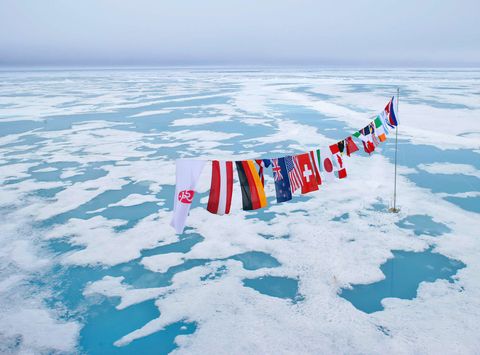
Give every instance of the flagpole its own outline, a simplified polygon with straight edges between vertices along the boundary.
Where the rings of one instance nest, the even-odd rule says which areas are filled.
[[[390,212],[394,213],[398,213],[399,209],[396,208],[396,200],[397,180],[397,160],[398,140],[398,123],[395,127],[395,147],[394,168],[394,185],[393,202],[393,206],[394,207],[390,208]],[[395,114],[396,114],[398,119],[399,92],[399,88],[397,86],[397,95],[396,110]]]

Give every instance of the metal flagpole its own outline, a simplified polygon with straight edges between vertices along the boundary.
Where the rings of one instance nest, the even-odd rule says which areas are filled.
[[[394,163],[395,161],[394,170],[394,185],[393,202],[393,206],[394,207],[390,208],[390,212],[394,213],[398,213],[399,211],[400,210],[396,208],[396,199],[397,179],[397,160],[398,140],[398,122],[395,128],[395,154]],[[399,94],[399,89],[397,86],[397,95],[396,100],[397,98],[396,107],[396,111],[395,113],[397,117],[397,123],[398,121],[398,114]]]

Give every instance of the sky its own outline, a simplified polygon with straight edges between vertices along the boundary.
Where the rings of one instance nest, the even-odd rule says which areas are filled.
[[[144,66],[233,65],[313,65],[336,66],[405,66],[452,67],[480,66],[480,0],[382,0],[332,0],[328,1],[314,0],[133,0],[0,0],[0,66]]]

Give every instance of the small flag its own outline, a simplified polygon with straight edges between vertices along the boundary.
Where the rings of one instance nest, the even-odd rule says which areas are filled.
[[[347,177],[347,173],[344,160],[340,154],[337,154],[333,156],[336,163],[337,171],[337,175],[338,179],[342,179]]]
[[[286,166],[285,162],[285,158],[280,158],[271,160],[272,166],[272,170],[275,184],[276,194],[277,201],[278,203],[287,201],[292,199],[291,189]]]
[[[339,151],[338,144],[333,144],[329,146],[330,150],[332,154],[336,154],[340,152]]]
[[[317,149],[317,150],[309,152],[310,158],[316,179],[317,185],[321,185],[322,182],[320,173],[321,167],[320,149]]]
[[[330,151],[329,149],[323,149],[322,157],[322,172],[323,178],[324,176],[327,181],[334,181],[335,177],[334,170],[333,156]]]
[[[299,188],[300,188],[302,184],[302,180],[299,166],[297,160],[295,156],[289,156],[285,157],[285,162],[289,179],[290,183],[291,191],[293,193]]]
[[[383,111],[379,114],[378,118],[380,118],[380,120],[384,129],[387,134],[389,133],[389,129],[391,128],[388,122],[388,117],[386,112],[384,111]]]
[[[375,146],[373,142],[371,131],[369,125],[368,125],[364,127],[364,128],[360,130],[360,134],[359,138],[361,139],[366,153],[370,154],[375,150]]]
[[[318,186],[315,174],[313,169],[311,159],[310,161],[310,156],[307,152],[296,156],[300,169],[302,179],[302,183],[301,192],[303,194],[314,191],[318,190]]]
[[[345,140],[342,140],[337,143],[337,144],[339,152],[343,154],[343,153],[345,149]]]
[[[254,164],[253,160],[248,160],[246,161],[237,161],[236,165],[241,187],[242,194],[242,198],[243,210],[253,210],[265,207],[267,206],[266,196],[264,190],[263,186]]]
[[[265,168],[269,167],[271,163],[269,159],[259,159],[254,161],[256,162],[256,163],[259,167],[259,174],[263,187],[264,185],[264,168]]]
[[[233,186],[233,162],[229,161],[218,161],[214,160],[212,163],[212,174],[210,191],[208,204],[207,209],[210,213],[222,215],[225,214],[229,214],[231,205]]]
[[[369,126],[370,127],[371,137],[372,141],[375,146],[378,146],[380,143],[379,139],[377,137],[375,129],[375,125],[373,121],[372,121]]]
[[[353,137],[349,137],[345,139],[346,145],[346,152],[348,156],[349,156],[353,153],[359,150],[358,146],[355,143],[352,138]]]
[[[194,195],[197,182],[205,165],[205,161],[189,159],[180,159],[176,161],[176,185],[174,203],[174,209],[172,219],[170,225],[175,228],[176,233],[180,234],[183,233],[184,228],[189,211]]]
[[[386,141],[386,134],[387,134],[385,130],[381,119],[380,116],[376,116],[378,117],[374,120],[375,126],[375,132],[380,142],[382,142]]]
[[[386,112],[388,119],[387,123],[393,128],[398,125],[397,119],[395,114],[394,109],[395,97],[393,96],[392,98],[386,106],[384,110]]]

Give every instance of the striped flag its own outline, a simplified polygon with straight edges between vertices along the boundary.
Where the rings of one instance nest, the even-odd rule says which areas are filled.
[[[269,167],[271,163],[270,159],[258,159],[254,161],[256,162],[256,163],[259,167],[259,173],[258,171],[263,187],[264,185],[264,168],[268,168]]]
[[[259,175],[252,160],[248,160],[246,161],[237,161],[236,165],[241,187],[242,195],[242,200],[243,210],[253,210],[265,207],[267,206],[266,196],[264,190],[264,188]]]
[[[221,215],[230,213],[233,187],[233,162],[229,161],[218,161],[214,160],[212,163],[212,174],[210,191],[208,204],[207,206],[207,210],[212,213]]]
[[[380,142],[384,142],[387,138],[386,137],[387,133],[384,127],[384,125],[380,117],[381,116],[377,116],[374,121],[375,125],[375,132]]]
[[[312,161],[312,167],[314,171],[315,177],[318,185],[322,184],[321,174],[320,176],[321,164],[320,149],[317,149],[317,150],[309,152],[311,163]]]
[[[285,157],[285,162],[289,179],[290,183],[291,192],[293,193],[302,186],[302,180],[299,167],[298,162],[295,156],[289,156]]]
[[[394,109],[395,97],[393,96],[392,98],[386,106],[384,110],[388,119],[387,122],[388,125],[393,128],[398,125],[398,123]]]

